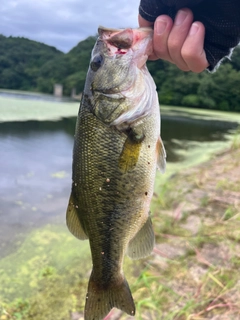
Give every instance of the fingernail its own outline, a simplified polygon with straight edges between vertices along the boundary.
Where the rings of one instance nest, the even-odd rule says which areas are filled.
[[[160,18],[158,20],[157,18],[156,25],[156,31],[157,35],[162,35],[160,34],[164,33],[165,29],[166,29],[167,23],[164,19]]]
[[[187,14],[188,13],[183,10],[179,10],[175,19],[175,22],[174,22],[177,26],[182,24],[184,21],[187,15]]]
[[[189,34],[191,36],[195,35],[197,32],[199,28],[198,24],[197,23],[193,23],[190,29]]]

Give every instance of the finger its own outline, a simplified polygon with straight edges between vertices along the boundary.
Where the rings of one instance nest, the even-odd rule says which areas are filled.
[[[192,11],[186,8],[179,10],[174,21],[174,23],[171,31],[169,35],[168,42],[169,53],[172,61],[182,70],[185,71],[189,71],[189,68],[182,57],[181,54],[182,47],[188,35],[191,26],[193,21],[193,16]]]
[[[204,25],[200,22],[194,22],[191,27],[188,35],[182,47],[181,54],[181,55],[189,69],[194,72],[198,73],[201,72],[207,68],[209,64],[206,58],[206,55],[204,49],[204,45],[205,29]]]
[[[152,22],[150,22],[146,20],[139,15],[138,14],[138,18],[139,26],[142,27],[153,27],[154,23]],[[159,58],[154,54],[156,53],[152,53],[148,58],[151,60],[156,60]]]
[[[169,16],[165,15],[160,15],[156,20],[154,26],[154,35],[153,39],[154,53],[155,54],[150,57],[152,59],[157,59],[158,58],[166,60],[173,62],[170,56],[168,48],[168,39],[173,23],[172,19]]]

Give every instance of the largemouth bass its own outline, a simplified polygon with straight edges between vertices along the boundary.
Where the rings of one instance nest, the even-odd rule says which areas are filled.
[[[152,198],[156,167],[164,172],[166,155],[160,136],[160,116],[158,99],[154,82],[148,71],[145,63],[152,50],[152,30],[145,28],[119,30],[100,27],[98,31],[99,35],[92,52],[90,64],[77,120],[73,154],[72,190],[67,211],[67,226],[74,236],[82,240],[89,239],[93,265],[92,272],[89,281],[84,314],[86,320],[99,320],[104,318],[114,306],[131,315],[135,315],[135,305],[127,282],[123,273],[123,261],[125,253],[134,260],[145,257],[151,253],[154,245],[154,234],[149,213],[150,202]]]

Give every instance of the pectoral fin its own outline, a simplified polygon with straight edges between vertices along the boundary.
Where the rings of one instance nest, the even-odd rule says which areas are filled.
[[[119,168],[125,173],[133,169],[136,165],[138,161],[139,156],[141,147],[141,142],[137,142],[133,141],[130,137],[128,137],[125,142],[119,159]]]
[[[67,226],[70,232],[77,238],[81,240],[83,240],[88,239],[88,238],[82,227],[77,214],[77,210],[72,194],[71,195],[69,201],[69,202],[66,215],[66,220]]]
[[[162,141],[160,135],[157,142],[156,150],[157,154],[157,168],[162,172],[160,173],[164,173],[166,168],[166,152]]]
[[[152,251],[154,246],[155,241],[154,230],[153,232],[152,222],[150,217],[148,217],[147,221],[130,242],[128,247],[127,254],[130,258],[134,259],[138,259],[146,257],[151,254]]]

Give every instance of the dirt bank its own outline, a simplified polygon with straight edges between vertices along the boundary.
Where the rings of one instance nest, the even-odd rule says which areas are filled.
[[[236,143],[233,148],[219,155],[210,161],[172,177],[168,182],[160,195],[155,195],[155,201],[160,203],[154,214],[154,223],[157,236],[157,243],[153,259],[149,266],[150,274],[158,277],[151,281],[151,291],[154,285],[160,284],[163,288],[161,294],[163,303],[157,303],[161,311],[154,319],[240,319],[240,277],[239,273],[240,259],[240,151]]]

